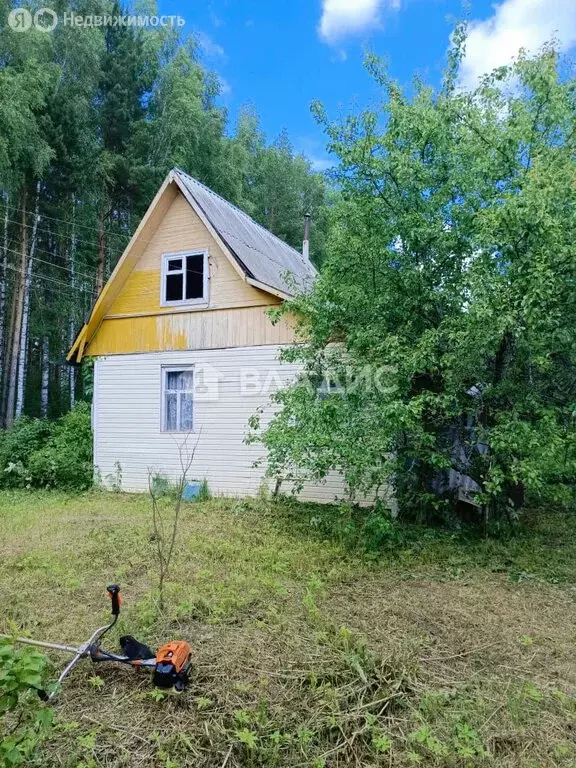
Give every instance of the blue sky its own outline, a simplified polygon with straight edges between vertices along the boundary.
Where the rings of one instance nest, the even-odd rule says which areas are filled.
[[[186,21],[185,31],[197,34],[201,45],[201,57],[206,66],[218,73],[223,85],[222,102],[228,109],[232,123],[243,104],[252,103],[260,114],[262,127],[270,140],[286,127],[296,149],[307,154],[319,170],[329,165],[323,134],[310,113],[310,103],[318,98],[333,117],[377,101],[377,91],[362,64],[365,51],[372,51],[386,59],[393,76],[406,84],[416,72],[431,83],[439,83],[453,19],[463,15],[461,0],[266,0],[210,0],[204,4],[172,0],[159,0],[160,12],[180,14]],[[576,0],[469,0],[470,33],[467,57],[461,73],[463,87],[471,86],[482,72],[505,63],[522,47],[536,49],[553,35],[558,36],[562,50],[570,51],[576,43]]]

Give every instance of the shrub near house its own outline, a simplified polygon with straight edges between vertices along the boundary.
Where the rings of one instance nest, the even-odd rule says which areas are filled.
[[[295,467],[318,480],[337,467],[353,492],[366,494],[391,483],[401,516],[414,520],[459,525],[472,517],[486,528],[505,518],[511,523],[524,505],[574,503],[576,467],[575,349],[576,207],[574,78],[564,78],[556,53],[551,48],[487,75],[473,94],[456,87],[464,49],[465,29],[457,28],[443,85],[437,92],[416,81],[413,94],[404,93],[373,57],[368,63],[382,91],[381,112],[369,110],[333,125],[319,107],[316,112],[341,163],[333,173],[343,192],[333,210],[328,255],[312,291],[286,306],[303,319],[302,334],[310,343],[297,345],[283,356],[304,367],[309,379],[326,368],[340,379],[359,383],[320,399],[304,380],[277,393],[278,413],[262,434],[273,475],[283,476]],[[364,374],[368,369],[382,372],[378,387]]]
[[[34,487],[39,488],[57,487],[61,489],[80,490],[90,487],[93,480],[92,451],[92,434],[90,420],[90,405],[80,402],[72,411],[54,422],[43,419],[32,419],[25,417],[17,421],[11,429],[0,432],[0,488]]]

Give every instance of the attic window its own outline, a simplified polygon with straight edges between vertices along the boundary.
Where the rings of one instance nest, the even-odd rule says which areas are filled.
[[[162,305],[203,304],[208,301],[208,255],[206,251],[177,253],[163,255],[162,272],[162,292],[161,301]]]

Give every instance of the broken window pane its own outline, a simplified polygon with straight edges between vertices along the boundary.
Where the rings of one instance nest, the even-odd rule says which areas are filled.
[[[186,299],[196,299],[203,298],[204,294],[204,254],[198,254],[186,257]]]
[[[166,277],[166,301],[179,301],[183,300],[183,274],[168,274]]]

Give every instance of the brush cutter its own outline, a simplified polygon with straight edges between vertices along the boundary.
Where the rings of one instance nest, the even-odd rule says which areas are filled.
[[[38,641],[26,638],[15,638],[16,642],[39,647],[61,651],[74,656],[59,676],[57,684],[62,682],[82,658],[89,658],[96,663],[110,661],[130,665],[137,669],[147,669],[153,673],[153,685],[163,689],[172,689],[179,693],[183,692],[188,684],[191,665],[191,647],[188,642],[174,640],[163,645],[156,653],[147,646],[139,642],[129,635],[119,638],[123,655],[108,652],[101,648],[102,637],[116,624],[120,610],[120,587],[112,584],[106,588],[111,601],[112,622],[96,630],[85,643],[77,647],[49,642]],[[56,694],[58,686],[51,694],[42,691],[38,694],[45,700],[51,700]],[[3,638],[13,639],[8,635],[0,635]]]

